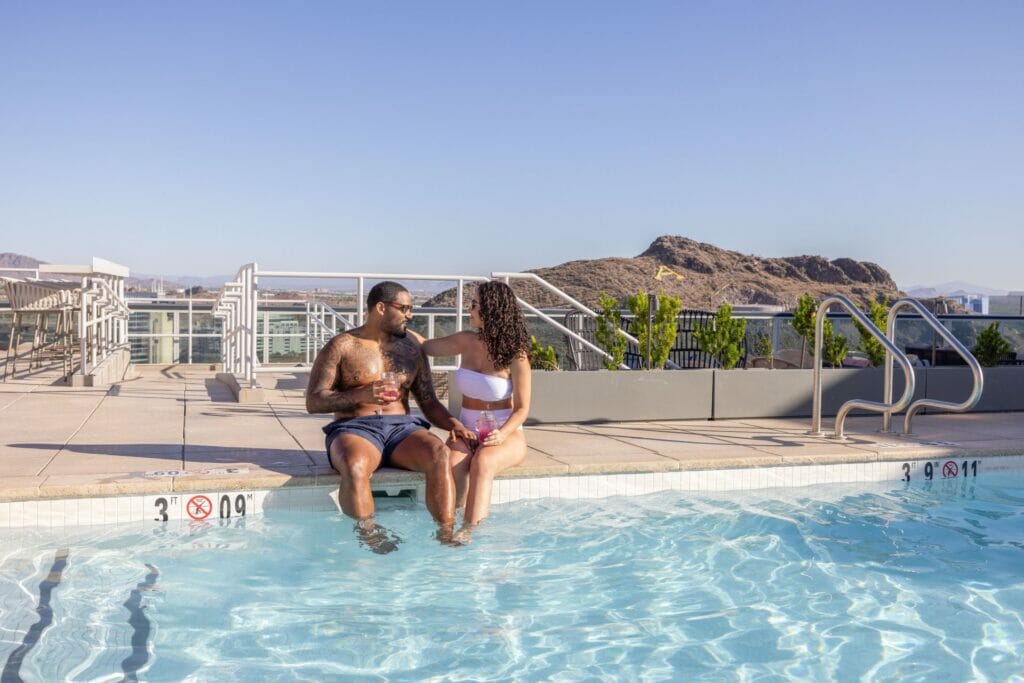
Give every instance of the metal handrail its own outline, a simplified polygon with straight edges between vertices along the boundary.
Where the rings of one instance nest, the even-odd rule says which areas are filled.
[[[236,273],[234,280],[226,283],[214,306],[213,316],[224,319],[222,330],[222,343],[225,372],[243,376],[251,388],[255,383],[254,365],[256,340],[255,329],[255,263],[242,266]]]
[[[343,329],[347,330],[353,327],[352,322],[336,311],[333,307],[322,301],[312,301],[306,303],[306,323],[307,327],[306,338],[315,341],[317,349],[322,347],[328,338],[332,337],[338,333],[336,324],[329,327],[323,319],[325,313],[331,316],[332,321],[340,322]],[[306,363],[310,363],[310,343],[306,342]]]
[[[887,329],[887,336],[890,341],[895,342],[895,328],[898,311],[903,308],[914,308],[928,324],[945,340],[953,347],[971,369],[974,383],[973,388],[966,400],[960,403],[955,403],[925,398],[914,401],[907,409],[904,419],[903,436],[910,435],[912,418],[920,409],[926,407],[942,409],[958,413],[968,411],[976,405],[981,397],[984,385],[984,377],[980,364],[970,351],[917,300],[909,298],[902,298],[893,303],[888,312]],[[883,397],[885,401],[890,401],[892,392],[892,357],[887,348],[885,363],[885,372]],[[882,431],[888,433],[891,429],[891,412],[884,412]]]
[[[434,280],[457,282],[456,310],[462,310],[463,290],[466,281],[488,281],[486,276],[458,275],[435,275],[413,274],[315,272],[303,271],[261,271],[255,262],[240,268],[233,282],[227,284],[224,292],[215,305],[215,315],[226,319],[222,330],[223,340],[225,371],[243,376],[250,387],[256,386],[255,375],[260,372],[274,372],[276,368],[262,367],[256,356],[257,337],[256,332],[257,304],[258,278],[306,278],[355,279],[357,283],[357,322],[363,324],[365,317],[365,283],[367,279],[382,280]],[[456,316],[456,329],[462,330],[462,316]],[[237,289],[230,298],[227,288],[232,286]],[[298,372],[305,368],[290,368]]]
[[[89,374],[90,369],[94,369],[116,350],[129,347],[127,331],[127,324],[130,312],[124,297],[124,278],[116,275],[99,274],[81,277],[81,299],[79,311],[80,374],[84,376]]]
[[[345,329],[351,329],[354,324],[328,304],[324,302],[314,300],[309,302],[308,308],[313,309],[321,308],[342,324]],[[312,320],[320,325],[326,331],[336,334],[336,330],[330,328],[318,317],[314,317]]]
[[[894,358],[904,372],[905,380],[904,393],[896,403],[883,403],[859,399],[851,399],[842,404],[836,416],[834,439],[841,440],[845,439],[843,428],[846,417],[851,410],[858,408],[888,414],[902,410],[911,402],[915,388],[915,377],[909,359],[873,323],[849,298],[839,295],[833,295],[823,300],[818,309],[815,320],[815,333],[812,401],[812,422],[810,434],[820,436],[822,411],[821,398],[822,388],[821,383],[823,327],[828,310],[833,304],[838,304],[844,308],[880,342],[887,351],[887,359]]]
[[[492,272],[491,277],[495,279],[504,279],[507,284],[510,279],[532,280],[560,298],[581,312],[595,318],[598,316],[594,311],[534,273]],[[587,340],[579,334],[558,323],[521,299],[517,297],[519,303],[564,333],[568,335],[607,358],[612,358],[610,353]],[[616,332],[639,347],[639,341],[631,335],[620,329],[615,329]],[[621,363],[620,369],[631,370],[627,364]]]

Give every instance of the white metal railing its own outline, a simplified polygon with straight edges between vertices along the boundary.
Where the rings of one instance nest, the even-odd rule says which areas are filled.
[[[973,377],[973,387],[967,398],[961,404],[924,398],[914,401],[907,409],[904,419],[903,436],[911,435],[911,422],[916,412],[925,407],[941,409],[951,412],[966,412],[975,406],[981,398],[984,385],[984,377],[980,364],[970,351],[929,311],[916,299],[904,298],[896,301],[889,309],[887,323],[887,336],[890,341],[895,342],[895,329],[898,311],[904,308],[913,308],[929,326],[951,345],[964,360],[970,369]],[[885,363],[885,368],[883,398],[884,402],[890,402],[892,393],[892,357],[887,348]],[[883,415],[882,432],[889,432],[891,428],[890,423],[892,412],[886,411]]]
[[[124,277],[99,274],[82,277],[82,293],[79,314],[80,372],[83,376],[87,375],[116,351],[128,348],[127,327],[129,312],[124,295]]]
[[[254,262],[241,267],[232,281],[225,284],[214,305],[213,315],[222,319],[222,341],[223,359],[225,372],[233,373],[248,381],[250,386],[255,385],[256,343],[255,326],[256,312]]]
[[[843,427],[846,418],[850,411],[859,408],[881,413],[885,416],[904,409],[910,404],[915,390],[915,376],[909,360],[886,335],[882,333],[864,313],[848,298],[840,295],[834,295],[824,299],[818,309],[815,320],[814,361],[812,395],[812,421],[810,435],[821,435],[822,399],[822,354],[824,321],[830,306],[837,304],[841,306],[884,346],[887,352],[887,362],[891,363],[894,358],[904,372],[905,380],[904,393],[897,402],[879,402],[860,399],[851,399],[842,404],[836,416],[834,437],[839,440],[844,439]]]
[[[280,371],[279,367],[262,367],[257,355],[257,337],[256,330],[258,281],[267,278],[345,279],[356,282],[356,312],[354,325],[362,325],[365,319],[366,280],[398,280],[454,282],[456,291],[455,311],[456,331],[461,331],[463,323],[464,291],[466,283],[502,279],[507,283],[512,279],[528,280],[534,282],[586,315],[597,317],[595,312],[577,300],[533,273],[492,272],[490,276],[386,273],[283,271],[259,270],[255,262],[241,267],[232,281],[226,284],[214,307],[214,315],[223,319],[222,340],[225,371],[236,374],[250,386],[255,386],[255,374]],[[318,342],[326,342],[326,332],[336,333],[335,321],[346,318],[321,302],[313,302],[307,310],[307,340],[315,336]],[[522,307],[571,338],[604,357],[611,358],[610,354],[578,333],[563,325],[533,305],[517,297]],[[289,371],[296,372],[308,371],[311,359],[307,341],[307,367],[290,366]],[[638,340],[621,329],[618,333],[638,346]],[[434,370],[450,370],[458,366],[432,365]],[[433,329],[428,329],[428,336],[433,336]],[[621,368],[629,370],[629,366],[622,363]],[[429,327],[433,327],[431,317]]]
[[[88,265],[68,265],[42,264],[36,270],[36,277],[43,275],[69,276],[80,279],[81,295],[78,313],[78,330],[80,349],[80,374],[87,375],[119,349],[128,348],[127,335],[128,310],[125,300],[125,280],[130,273],[127,267],[102,259],[93,257]]]
[[[257,315],[257,284],[260,278],[344,279],[355,280],[357,287],[357,307],[355,324],[361,325],[365,318],[365,285],[367,280],[402,280],[455,282],[457,287],[456,302],[456,311],[462,311],[464,287],[467,282],[481,282],[490,279],[483,276],[386,273],[320,272],[296,271],[260,271],[255,262],[241,267],[232,282],[227,283],[215,307],[215,315],[224,319],[222,335],[223,341],[225,371],[236,374],[251,387],[256,385],[255,374],[267,372],[279,372],[280,368],[262,367],[257,357],[256,319]],[[462,315],[456,315],[456,330],[462,330]],[[309,367],[289,367],[292,372],[308,371]],[[454,369],[447,366],[433,366],[437,370]]]
[[[533,273],[492,272],[492,279],[503,279],[507,284],[512,279],[516,279],[532,281],[560,298],[576,309],[592,317],[597,317],[596,313],[577,300]],[[517,297],[520,305],[561,331],[606,358],[612,358],[611,354],[558,322],[523,300]],[[616,332],[639,347],[639,340],[620,329],[615,329]],[[619,368],[627,370],[632,369],[623,362]]]
[[[324,302],[318,301],[312,301],[306,303],[306,337],[308,341],[305,346],[305,356],[307,365],[312,362],[311,353],[312,348],[319,349],[323,347],[329,339],[333,338],[338,332],[338,325],[347,330],[352,328],[354,324],[350,317],[337,312],[334,308]]]

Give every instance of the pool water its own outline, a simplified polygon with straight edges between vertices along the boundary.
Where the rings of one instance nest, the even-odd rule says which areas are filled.
[[[30,680],[407,680],[554,679],[733,680],[737,679],[1006,680],[1024,671],[1024,476],[1002,475],[898,487],[866,484],[696,495],[678,492],[584,501],[540,500],[498,506],[467,548],[441,547],[425,509],[410,502],[393,502],[380,512],[379,520],[404,539],[397,552],[379,556],[358,545],[350,521],[336,514],[277,513],[217,523],[5,532],[0,557],[0,662],[6,662],[4,674]]]

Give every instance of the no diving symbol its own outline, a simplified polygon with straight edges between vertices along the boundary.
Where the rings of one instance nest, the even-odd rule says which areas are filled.
[[[957,464],[953,461],[948,461],[943,465],[942,474],[943,478],[953,478],[957,477],[958,473],[958,468]]]
[[[189,499],[186,506],[186,511],[190,518],[197,521],[206,519],[212,513],[212,502],[207,496],[201,495],[196,495]]]

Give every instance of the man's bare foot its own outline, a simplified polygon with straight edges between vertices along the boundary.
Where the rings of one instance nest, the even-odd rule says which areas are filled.
[[[400,537],[383,527],[378,525],[371,519],[357,521],[354,528],[359,539],[360,545],[369,549],[376,554],[387,554],[396,550],[402,541]]]

